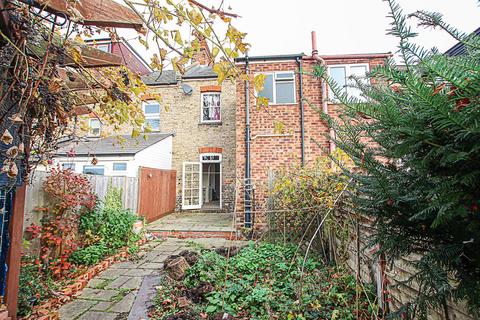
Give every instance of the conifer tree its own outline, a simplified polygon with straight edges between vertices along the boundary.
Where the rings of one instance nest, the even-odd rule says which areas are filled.
[[[440,14],[422,11],[406,16],[394,0],[389,0],[391,28],[388,32],[399,39],[398,53],[402,61],[400,66],[392,59],[368,74],[369,84],[358,78],[351,79],[352,85],[362,91],[362,98],[350,98],[327,74],[325,67],[317,67],[315,74],[326,79],[338,99],[343,105],[339,118],[325,119],[335,128],[337,145],[354,160],[359,170],[346,173],[354,178],[358,192],[352,196],[357,209],[374,220],[375,231],[370,240],[372,244],[377,244],[390,261],[413,254],[421,257],[412,263],[417,271],[411,278],[419,287],[418,297],[410,305],[418,314],[409,317],[427,318],[428,308],[436,308],[443,311],[449,320],[447,301],[466,300],[473,315],[480,316],[480,40],[478,36],[465,34],[444,22]],[[427,50],[413,43],[416,34],[408,23],[417,20],[419,26],[441,29],[463,44],[467,50],[464,55],[451,57],[434,50]]]

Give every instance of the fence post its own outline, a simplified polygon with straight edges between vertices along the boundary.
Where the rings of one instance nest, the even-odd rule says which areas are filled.
[[[25,204],[26,186],[26,182],[21,186],[16,188],[14,198],[9,230],[10,236],[10,247],[8,252],[7,263],[8,267],[6,287],[5,297],[8,313],[12,320],[16,320],[19,288],[19,279],[21,263],[21,256],[23,232],[23,224]]]

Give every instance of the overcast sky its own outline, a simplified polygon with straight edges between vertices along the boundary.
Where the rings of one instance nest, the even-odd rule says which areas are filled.
[[[396,52],[397,40],[391,36],[386,35],[386,30],[389,26],[387,3],[381,0],[297,0],[293,1],[281,0],[224,0],[224,8],[232,7],[232,11],[243,17],[233,23],[240,30],[248,33],[247,41],[252,45],[250,55],[268,55],[298,53],[303,52],[307,54],[311,53],[310,31],[317,31],[318,46],[320,54]],[[443,14],[446,21],[452,25],[466,32],[471,32],[480,26],[480,9],[478,0],[397,0],[405,12],[409,13],[419,10],[437,11]],[[420,35],[416,42],[428,48],[436,47],[443,51],[451,47],[456,41],[440,30],[431,30],[419,29]],[[205,0],[200,2],[211,5],[219,4],[221,0]],[[149,53],[145,53],[148,59]],[[135,45],[134,39],[131,43]]]

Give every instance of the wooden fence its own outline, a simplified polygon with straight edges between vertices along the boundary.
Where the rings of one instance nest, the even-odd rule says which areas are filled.
[[[174,211],[175,207],[176,181],[175,182],[176,171],[147,168],[142,167],[139,173],[139,177],[109,176],[86,175],[90,182],[93,190],[100,200],[104,199],[106,193],[109,187],[116,188],[122,190],[122,202],[124,207],[133,211],[146,218],[149,223]],[[47,197],[43,189],[43,183],[49,174],[48,172],[35,172],[32,182],[28,185],[27,190],[25,204],[25,209],[24,228],[34,223],[40,225],[41,215],[37,212],[35,212],[35,208],[47,205]]]
[[[139,195],[138,212],[141,216],[145,217],[148,223],[149,222],[156,220],[174,211],[176,203],[176,171],[172,170],[164,170],[141,167],[139,175],[139,187],[141,191]]]

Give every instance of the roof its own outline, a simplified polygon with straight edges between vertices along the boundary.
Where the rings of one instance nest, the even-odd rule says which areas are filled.
[[[445,54],[451,56],[458,56],[466,54],[466,49],[465,45],[461,42],[459,42],[445,52]],[[480,36],[480,27],[471,33],[471,36],[474,35]]]
[[[118,137],[114,136],[103,138],[92,138],[86,141],[67,142],[62,143],[56,154],[58,156],[66,156],[72,148],[73,149],[76,157],[89,156],[95,155],[96,156],[118,156],[134,155],[150,146],[155,144],[173,135],[170,133],[148,133],[146,139],[140,137],[136,138],[132,138],[131,135],[123,135]]]
[[[177,79],[176,74],[174,70],[163,70],[162,72],[158,71],[155,71],[143,76],[142,78],[143,82],[147,85],[162,85],[177,84]],[[193,65],[192,67],[188,68],[185,72],[181,77],[183,79],[213,79],[217,78],[217,74],[213,70],[211,66],[199,65]]]
[[[193,65],[192,67],[188,68],[185,72],[182,77],[184,79],[189,79],[208,78],[217,78],[217,75],[213,70],[211,66],[199,65]]]
[[[143,82],[147,85],[162,85],[175,84],[177,83],[177,79],[176,74],[174,70],[163,70],[162,72],[158,71],[155,71],[143,76],[142,77]]]

